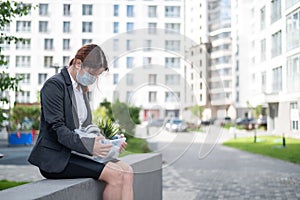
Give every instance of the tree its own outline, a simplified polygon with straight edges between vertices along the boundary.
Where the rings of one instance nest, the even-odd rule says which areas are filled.
[[[4,32],[3,31],[7,25],[8,26],[11,23],[14,18],[23,16],[28,14],[30,10],[33,7],[29,4],[27,4],[20,2],[12,1],[8,0],[4,1],[0,0],[0,28],[1,32],[0,39],[0,44],[4,44],[5,43],[9,44],[13,42],[15,43],[20,42],[25,42],[26,40],[22,38],[19,38]],[[21,78],[10,77],[6,72],[2,71],[0,74],[0,92],[1,96],[0,99],[0,103],[7,103],[10,101],[4,93],[10,91],[19,91],[19,86],[18,84],[21,79]],[[6,62],[5,57],[2,53],[2,48],[0,45],[0,66],[4,66],[7,65],[7,60]],[[2,122],[5,118],[1,114],[0,119],[0,124],[2,124]],[[0,112],[3,113],[1,108],[0,107]]]
[[[204,108],[200,106],[196,105],[195,105],[190,108],[190,109],[192,113],[194,116],[199,118],[200,120],[202,117],[202,115]]]

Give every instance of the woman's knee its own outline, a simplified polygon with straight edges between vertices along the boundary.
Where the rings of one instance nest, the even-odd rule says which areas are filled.
[[[123,169],[119,166],[113,163],[108,163],[104,168],[99,178],[99,180],[105,181],[107,183],[113,185],[118,186],[122,185],[124,180]]]

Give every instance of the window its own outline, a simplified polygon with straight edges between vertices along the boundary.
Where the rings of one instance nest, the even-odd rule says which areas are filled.
[[[93,26],[92,22],[82,22],[82,31],[83,33],[88,32],[92,32],[92,24]]]
[[[291,56],[287,58],[287,85],[288,91],[300,91],[300,54],[296,54],[296,55]]]
[[[44,49],[47,50],[53,50],[53,39],[44,39]]]
[[[264,40],[261,40],[261,61],[265,61],[266,59],[266,39],[262,39]]]
[[[274,92],[278,92],[282,90],[282,67],[277,67],[279,68],[274,68],[272,71],[273,76],[272,85],[272,91]]]
[[[119,47],[119,39],[113,39],[113,51],[118,51]]]
[[[47,79],[47,74],[45,73],[39,73],[38,76],[38,84],[40,85],[44,83]]]
[[[70,16],[71,14],[70,9],[71,11],[71,5],[69,4],[64,4],[63,7],[63,15],[66,16]]]
[[[178,57],[166,57],[165,60],[165,67],[175,68],[179,68],[180,66],[180,58]]]
[[[153,18],[157,17],[157,6],[148,6],[148,16],[149,18]]]
[[[63,50],[70,50],[70,39],[63,39]]]
[[[119,33],[119,22],[114,22],[113,25],[113,33]]]
[[[62,61],[63,65],[64,66],[68,66],[69,65],[70,57],[71,56],[63,56],[63,63]]]
[[[273,23],[279,19],[281,18],[281,0],[272,0],[271,3],[271,23]]]
[[[156,85],[157,83],[157,75],[155,74],[150,74],[149,73],[148,78],[149,85]]]
[[[272,57],[274,57],[280,55],[282,52],[282,44],[281,31],[279,31],[274,34],[272,34],[272,49],[271,53]]]
[[[119,92],[117,91],[113,91],[113,98],[114,102],[118,100],[119,100]]]
[[[134,29],[134,23],[130,22],[129,21],[126,25],[126,31],[129,32],[133,31]]]
[[[145,67],[149,67],[152,63],[152,57],[143,57],[143,66]]]
[[[113,84],[116,85],[117,84],[119,80],[118,81],[119,77],[119,74],[114,73],[113,76]]]
[[[294,12],[287,16],[286,21],[286,32],[287,50],[290,50],[300,46],[300,9],[298,9],[298,10]]]
[[[134,75],[132,74],[126,74],[126,84],[129,85],[133,85],[134,81]]]
[[[145,40],[144,43],[144,51],[150,51],[151,50],[152,42],[151,40]]]
[[[180,102],[180,92],[165,92],[165,102]]]
[[[180,23],[166,23],[165,26],[165,32],[168,33],[180,33]]]
[[[115,56],[113,62],[113,64],[114,68],[118,68],[119,66],[119,61],[117,56]]]
[[[6,32],[10,32],[10,23],[7,24],[3,27],[0,29],[1,31]]]
[[[30,32],[31,30],[31,21],[17,21],[16,24],[16,32]]]
[[[30,67],[31,63],[31,57],[29,56],[16,56],[16,67]]]
[[[10,56],[5,56],[1,59],[3,59],[3,63],[0,65],[0,69],[2,67],[9,67],[10,63]]]
[[[171,51],[179,51],[180,49],[180,41],[178,40],[166,40],[165,43],[165,49]]]
[[[148,23],[148,33],[151,34],[155,34],[156,33],[157,23]]]
[[[16,44],[16,49],[19,50],[29,50],[31,46],[31,39],[26,39],[23,41],[18,41]]]
[[[178,6],[165,6],[165,17],[180,17],[180,7]]]
[[[180,83],[180,75],[165,75],[165,84],[168,85],[179,85]]]
[[[148,95],[148,102],[152,103],[157,101],[157,92],[153,91],[150,91]]]
[[[129,68],[133,68],[133,57],[127,57],[126,60],[126,67]]]
[[[1,51],[2,49],[5,50],[9,50],[10,48],[10,43],[9,45],[8,41],[7,41],[3,40],[5,41],[0,42]]]
[[[299,115],[298,106],[297,102],[291,102],[290,105],[290,112],[291,126],[291,130],[295,130],[295,131],[299,130]]]
[[[64,21],[63,24],[63,32],[66,33],[70,33],[70,22],[68,21]]]
[[[239,76],[236,76],[235,86],[238,87],[239,87]]]
[[[82,7],[82,15],[92,15],[93,5],[89,4],[83,4]]]
[[[47,16],[48,14],[48,4],[39,4],[39,15],[42,16]]]
[[[82,46],[86,44],[91,44],[93,40],[91,39],[82,39]]]
[[[266,16],[265,9],[265,5],[262,9],[261,7],[260,14],[260,28],[261,30],[265,29],[265,20]]]
[[[119,5],[114,5],[114,16],[119,16]]]
[[[286,8],[289,8],[299,2],[299,0],[286,0]]]
[[[24,84],[30,84],[30,73],[17,73],[16,76],[18,78],[22,78],[19,83]]]
[[[126,50],[128,51],[132,49],[132,40],[126,40]]]
[[[127,91],[126,94],[126,102],[130,102],[133,95],[133,92],[131,91]]]
[[[16,97],[16,102],[21,103],[29,103],[30,101],[30,92],[28,91],[23,91],[19,92],[16,92],[15,99]]]
[[[261,86],[262,92],[265,92],[266,90],[266,72],[262,72],[261,75]]]
[[[203,88],[203,83],[201,81],[199,85],[200,90],[204,89]]]
[[[47,67],[45,68],[53,66],[53,56],[44,56],[44,67]]]
[[[134,6],[132,5],[127,5],[127,17],[134,17]]]
[[[48,21],[39,21],[39,32],[42,33],[47,33],[48,31]]]

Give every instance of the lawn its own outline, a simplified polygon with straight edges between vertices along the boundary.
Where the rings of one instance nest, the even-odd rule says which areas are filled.
[[[29,182],[19,182],[4,180],[0,180],[0,190],[2,190],[17,186],[28,183]]]
[[[265,155],[271,157],[280,159],[295,163],[300,164],[300,139],[286,138],[286,146],[284,149],[282,146],[282,137],[270,136],[265,136],[263,137],[258,137],[256,143],[254,143],[254,141],[253,137],[241,138],[233,139],[228,141],[224,143],[224,145],[253,153]]]
[[[151,152],[148,146],[148,144],[146,140],[138,138],[130,138],[127,142],[127,146],[125,152],[124,152],[120,155],[121,157],[124,156],[131,154],[140,153],[147,153]]]

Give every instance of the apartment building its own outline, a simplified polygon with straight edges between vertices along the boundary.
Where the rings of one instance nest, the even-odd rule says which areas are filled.
[[[26,0],[22,2],[38,6],[38,8],[32,9],[29,15],[16,19],[3,30],[16,36],[26,38],[27,43],[9,44],[1,44],[4,48],[3,53],[8,62],[7,69],[2,65],[2,69],[6,71],[12,76],[20,76],[24,78],[21,84],[22,92],[5,94],[10,97],[10,105],[16,102],[36,102],[41,88],[45,80],[57,72],[64,66],[66,66],[71,58],[82,45],[89,43],[99,44],[104,50],[109,60],[109,72],[98,81],[97,85],[92,86],[89,93],[92,109],[97,108],[100,102],[105,98],[109,101],[119,100],[142,108],[142,120],[152,117],[159,118],[170,116],[181,117],[184,107],[182,100],[185,96],[183,83],[185,82],[184,69],[185,58],[184,54],[185,42],[184,31],[185,1],[181,0],[167,1],[156,1],[144,0],[130,1],[108,0],[95,1],[89,0],[84,1],[76,0],[51,1],[47,0]]]

